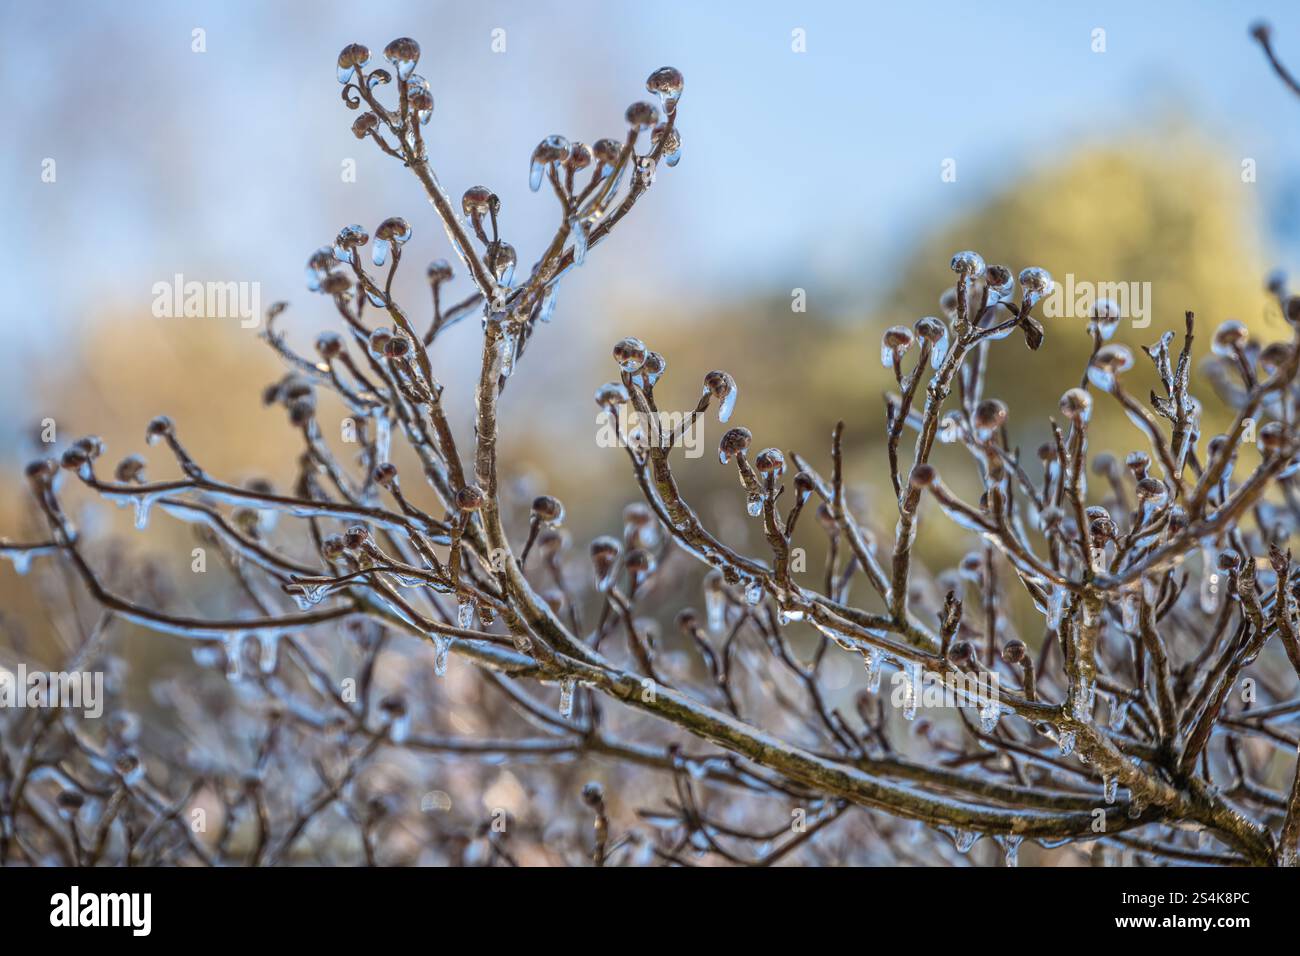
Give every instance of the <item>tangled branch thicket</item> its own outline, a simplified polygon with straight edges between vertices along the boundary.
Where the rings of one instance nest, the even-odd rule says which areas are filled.
[[[555,192],[560,225],[526,280],[514,283],[515,250],[499,236],[499,199],[484,186],[468,189],[458,212],[430,167],[422,131],[435,105],[410,38],[385,48],[391,69],[371,68],[369,50],[352,44],[338,58],[344,103],[360,112],[352,129],[412,170],[434,208],[474,291],[452,303],[447,262],[429,266],[434,316],[422,330],[390,294],[412,228],[401,218],[345,229],[308,261],[309,285],[336,309],[344,334],[322,333],[314,359],[295,352],[269,318],[263,336],[291,370],[265,397],[284,406],[302,444],[292,491],[219,480],[190,454],[166,416],[148,424],[147,442],[168,447],[183,476],[154,482],[132,455],[106,480],[97,469],[103,442],[84,437],[63,452],[61,467],[102,498],[195,523],[229,565],[243,609],[224,620],[178,616],[156,598],[123,597],[96,569],[60,498],[60,463],[38,460],[27,471],[49,538],[0,548],[16,565],[74,572],[103,611],[62,666],[68,671],[121,665],[107,637],[123,622],[191,641],[197,661],[226,671],[230,684],[161,687],[181,730],[148,727],[123,709],[96,723],[50,707],[0,716],[0,860],[36,863],[529,862],[613,863],[967,862],[979,837],[994,838],[1011,864],[1024,840],[1108,859],[1294,866],[1300,837],[1300,782],[1293,765],[1300,665],[1295,564],[1284,543],[1300,519],[1296,485],[1300,299],[1272,286],[1295,335],[1261,347],[1233,320],[1215,330],[1208,374],[1234,416],[1226,433],[1201,440],[1201,408],[1189,392],[1194,318],[1145,349],[1163,388],[1146,403],[1123,384],[1134,355],[1109,339],[1121,319],[1113,303],[1098,302],[1088,328],[1095,344],[1085,373],[1045,421],[1037,466],[1008,441],[1008,408],[985,392],[989,349],[1040,345],[1044,330],[1032,312],[1053,287],[1044,269],[1013,272],[966,251],[954,256],[944,316],[886,330],[880,356],[898,384],[886,405],[887,460],[898,521],[893,543],[877,543],[847,500],[842,423],[831,437],[827,466],[770,447],[752,454],[750,431],[733,426],[720,440],[721,463],[734,469],[771,554],[744,555],[707,527],[679,488],[673,452],[712,407],[727,421],[738,387],[726,371],[706,374],[697,406],[665,428],[655,390],[667,363],[634,337],[613,346],[618,378],[597,390],[645,502],[627,507],[622,533],[590,542],[588,569],[567,557],[563,505],[551,496],[514,502],[497,455],[499,397],[531,338],[551,316],[558,282],[620,223],[679,152],[680,72],[663,67],[646,84],[660,100],[627,109],[628,135],[587,145],[549,136],[532,154],[531,185]],[[446,328],[475,313],[484,325],[472,447],[463,458],[430,357]],[[703,564],[703,615],[681,610],[678,642],[657,635],[641,616],[658,583]],[[957,569],[931,576],[912,559],[918,523],[941,515],[980,543]],[[335,392],[357,425],[361,460],[345,463],[327,447],[316,416],[318,390]],[[1128,416],[1150,446],[1121,457],[1089,449],[1091,419],[1103,409]],[[938,441],[969,452],[982,494],[964,501],[930,461]],[[902,717],[912,720],[938,678],[966,706],[914,721],[903,741],[879,680],[888,671]],[[823,680],[837,654],[863,660],[869,675],[849,714]],[[499,783],[505,762],[531,786],[508,819],[471,795]],[[828,554],[820,586],[800,583],[796,531]],[[1041,623],[1019,638],[1009,602],[1029,598]],[[402,440],[418,457],[421,474],[398,476],[390,452]],[[1246,475],[1233,468],[1253,430],[1261,462]],[[447,685],[455,685],[456,712],[437,706]],[[214,813],[212,827],[194,825],[200,806]],[[597,767],[605,784],[572,778]],[[377,96],[395,84],[395,109]]]

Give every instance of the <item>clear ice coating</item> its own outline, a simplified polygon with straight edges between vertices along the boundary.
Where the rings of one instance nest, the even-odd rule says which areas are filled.
[[[965,854],[969,852],[981,836],[977,831],[966,830],[958,828],[943,828],[949,835],[952,838],[955,849],[960,853]]]
[[[903,660],[902,665],[906,682],[904,691],[903,706],[903,717],[907,720],[914,720],[921,694],[921,684],[922,668],[919,662],[912,660]]]
[[[1058,738],[1058,742],[1061,757],[1068,757],[1073,753],[1076,741],[1076,734],[1072,731],[1061,732]]]
[[[983,702],[980,707],[979,714],[980,725],[982,732],[987,734],[991,733],[996,729],[1001,713],[1001,709],[997,702],[991,699]]]
[[[1002,846],[1004,851],[1005,865],[1008,867],[1014,867],[1018,866],[1018,856],[1019,850],[1024,838],[1022,835],[1008,835],[1006,836],[997,838],[998,843]]]
[[[226,678],[232,682],[237,682],[243,679],[242,666],[242,653],[243,635],[236,632],[226,634],[223,640],[226,668]]]
[[[572,715],[575,690],[576,685],[575,680],[570,678],[562,681],[560,691],[559,712],[562,717],[567,719]]]
[[[867,678],[867,690],[872,693],[879,692],[883,671],[883,652],[877,647],[873,646],[868,649],[864,662]]]
[[[470,599],[461,599],[458,603],[457,612],[458,626],[463,629],[470,629],[474,626],[475,612],[475,602]]]
[[[930,362],[933,369],[938,370],[947,356],[949,350],[950,344],[948,332],[945,325],[942,333],[937,340],[932,343],[931,348],[931,355]]]
[[[1208,545],[1203,546],[1201,550],[1201,559],[1202,570],[1200,582],[1199,601],[1201,610],[1207,614],[1213,614],[1218,610],[1221,590],[1221,577],[1217,565],[1217,558],[1212,540]]]
[[[446,673],[451,640],[447,635],[434,633],[433,640],[435,653],[434,658],[434,670],[436,676],[443,677]]]
[[[588,237],[586,227],[578,217],[571,217],[569,225],[571,234],[574,240],[572,249],[574,265],[580,266],[584,263],[588,248]]]

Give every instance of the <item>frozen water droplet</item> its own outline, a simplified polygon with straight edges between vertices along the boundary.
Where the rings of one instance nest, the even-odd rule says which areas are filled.
[[[1118,778],[1113,776],[1103,776],[1103,783],[1104,799],[1107,804],[1114,804],[1117,796],[1118,782]]]
[[[556,292],[554,286],[550,286],[545,290],[538,312],[538,319],[542,322],[549,323],[552,319],[556,304]]]
[[[932,343],[930,360],[932,368],[936,370],[940,368],[948,353],[950,344],[947,330],[945,326],[943,333],[937,341]]]
[[[140,495],[135,498],[135,508],[134,525],[137,530],[145,530],[148,525],[151,509],[154,499],[151,495]]]
[[[1006,836],[997,838],[999,843],[1003,847],[1004,853],[1005,865],[1008,867],[1017,867],[1019,850],[1024,838],[1020,835],[1008,835]]]
[[[763,514],[763,499],[761,495],[754,493],[750,493],[747,497],[747,512],[750,517],[757,517]]]
[[[27,574],[31,566],[32,555],[30,551],[11,550],[4,552],[11,562],[16,573],[21,576]]]
[[[447,635],[439,634],[433,634],[434,652],[434,671],[436,676],[444,677],[446,673],[451,639]]]
[[[533,158],[530,165],[529,180],[529,187],[531,191],[536,192],[540,189],[545,167],[545,164]]]
[[[998,724],[1001,713],[1001,707],[993,700],[987,700],[981,706],[979,712],[979,719],[982,732],[989,734],[995,730]]]
[[[470,599],[461,599],[458,604],[458,626],[463,629],[472,629],[474,624],[476,606],[474,601]]]
[[[968,853],[981,836],[978,832],[974,831],[958,829],[950,830],[955,849],[960,853],[964,854]]]
[[[374,265],[378,266],[382,266],[386,263],[391,245],[390,240],[375,238],[372,244],[372,260]]]
[[[572,714],[575,689],[576,685],[574,679],[566,679],[561,684],[559,710],[561,717],[566,719],[570,718]]]
[[[747,604],[751,606],[757,605],[762,597],[763,589],[760,581],[754,580],[749,583],[745,593],[745,599]]]
[[[738,395],[738,386],[733,382],[727,394],[722,400],[719,406],[718,413],[718,418],[721,423],[727,423],[731,417],[735,407]]]

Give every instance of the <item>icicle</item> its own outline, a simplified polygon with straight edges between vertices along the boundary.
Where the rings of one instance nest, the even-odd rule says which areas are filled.
[[[1010,835],[997,838],[1000,845],[1003,847],[1005,856],[1005,865],[1008,867],[1017,867],[1019,850],[1024,838],[1020,835]]]
[[[242,635],[237,633],[230,633],[223,638],[226,662],[226,678],[232,682],[241,681],[243,677],[242,670]]]
[[[1221,583],[1221,577],[1217,564],[1217,557],[1214,552],[1213,541],[1209,538],[1209,544],[1203,544],[1201,549],[1202,565],[1202,572],[1200,586],[1200,608],[1206,614],[1213,614],[1218,610],[1220,597]]]
[[[21,576],[26,575],[29,571],[31,566],[33,553],[31,550],[24,550],[15,549],[0,551],[0,554],[2,554],[10,560],[13,566],[15,573]]]
[[[434,662],[434,671],[436,676],[445,677],[451,640],[447,635],[435,633],[433,639],[435,653]]]
[[[1106,804],[1114,804],[1116,800],[1118,787],[1118,777],[1103,775],[1103,791]]]
[[[259,647],[259,655],[258,664],[260,672],[267,675],[275,672],[278,662],[279,639],[277,634],[271,633],[263,633],[258,635]]]
[[[907,720],[913,720],[916,715],[918,703],[921,695],[921,683],[922,669],[920,663],[912,660],[904,660],[902,664],[906,682],[903,704],[903,717]]]
[[[475,603],[472,599],[466,598],[462,598],[458,603],[457,613],[458,627],[465,629],[472,629],[474,624],[475,612]]]
[[[763,591],[761,582],[754,580],[748,584],[745,594],[746,603],[751,606],[757,605],[761,599]]]
[[[979,833],[975,831],[957,829],[952,831],[952,836],[955,849],[960,853],[964,854],[968,853],[980,837]]]
[[[865,660],[865,666],[867,677],[867,688],[869,692],[875,693],[879,691],[883,672],[883,655],[880,649],[873,646],[867,652]]]
[[[151,495],[139,495],[135,497],[135,510],[134,525],[137,530],[145,530],[148,525],[151,509],[155,497]]]
[[[576,682],[572,678],[564,680],[561,684],[559,707],[560,716],[567,719],[572,715],[574,697]]]
[[[1140,604],[1138,596],[1134,594],[1126,594],[1120,599],[1122,624],[1124,630],[1131,633],[1136,632],[1138,628]]]
[[[411,718],[409,712],[403,711],[394,718],[389,727],[389,736],[394,743],[401,744],[405,742],[409,737]]]
[[[573,252],[575,266],[581,266],[585,260],[588,247],[588,238],[586,229],[580,219],[574,217],[570,219],[570,230],[574,239]]]
[[[705,595],[705,604],[708,629],[712,634],[719,634],[723,630],[725,614],[726,598],[723,590],[720,585],[717,589],[706,588]]]
[[[1109,716],[1108,723],[1110,729],[1117,732],[1122,731],[1126,723],[1131,702],[1128,698],[1121,700],[1118,699],[1112,702]]]

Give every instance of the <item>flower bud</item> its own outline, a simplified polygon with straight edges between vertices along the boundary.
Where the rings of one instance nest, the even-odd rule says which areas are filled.
[[[373,112],[367,111],[358,115],[354,120],[351,127],[355,137],[360,140],[365,138],[376,130],[379,124],[379,117]]]
[[[557,498],[547,495],[535,497],[532,505],[531,512],[533,517],[539,521],[549,526],[554,526],[563,521],[565,512],[562,504]]]
[[[982,257],[974,251],[963,251],[955,254],[952,258],[950,264],[951,270],[961,276],[968,278],[978,278],[986,272],[986,265]]]
[[[1026,294],[1036,296],[1044,296],[1051,293],[1054,287],[1053,277],[1044,269],[1037,267],[1027,267],[1020,272],[1019,281],[1022,289]]]
[[[681,72],[672,66],[664,66],[651,73],[646,82],[647,91],[658,95],[664,107],[668,112],[672,112],[683,90],[684,82]]]
[[[599,387],[595,393],[595,400],[598,405],[611,411],[628,402],[630,397],[624,385],[619,382],[609,382]]]
[[[1237,350],[1244,347],[1249,339],[1249,334],[1245,325],[1241,321],[1230,319],[1221,324],[1215,331],[1212,340],[1212,350],[1216,355],[1228,357],[1234,356]]]
[[[129,455],[120,461],[115,470],[115,479],[121,483],[128,483],[143,482],[146,463],[139,455]]]
[[[347,83],[354,77],[358,68],[364,68],[370,61],[370,50],[365,46],[358,43],[351,43],[344,47],[337,58],[337,74],[340,83]]]
[[[725,464],[729,462],[732,457],[743,453],[749,448],[752,442],[752,434],[748,429],[741,427],[730,429],[722,435],[719,446],[719,454],[721,462]]]
[[[431,286],[436,286],[452,279],[453,275],[453,271],[451,265],[444,259],[438,259],[431,262],[426,269],[426,276],[427,280]]]
[[[625,337],[615,344],[613,351],[613,356],[623,371],[633,373],[639,370],[646,361],[646,345],[640,340],[634,337]]]
[[[659,109],[652,103],[641,101],[630,105],[625,114],[626,120],[630,126],[640,131],[649,130],[659,122]]]
[[[482,490],[476,485],[470,484],[458,490],[456,494],[456,504],[460,511],[468,513],[477,511],[482,507],[485,501],[485,496]]]
[[[882,335],[880,352],[882,365],[886,368],[892,368],[914,342],[914,332],[905,326],[898,325],[888,328]]]
[[[785,470],[785,461],[783,453],[777,448],[766,448],[759,452],[754,461],[754,467],[761,474],[779,478]]]
[[[937,471],[933,466],[928,463],[922,463],[917,465],[912,469],[909,480],[910,484],[914,487],[919,488],[925,488],[930,486],[934,483],[938,476]]]
[[[1071,388],[1064,393],[1060,401],[1060,410],[1067,418],[1073,421],[1086,422],[1089,418],[1092,406],[1092,398],[1087,392],[1080,388]]]
[[[174,435],[174,424],[170,418],[164,415],[156,417],[150,421],[146,429],[146,444],[153,445],[163,438]]]
[[[954,642],[950,647],[948,653],[948,660],[954,665],[960,668],[971,665],[976,657],[974,646],[970,641],[963,640]]]
[[[373,478],[376,484],[385,489],[392,487],[398,476],[397,466],[390,462],[383,462],[375,467],[373,471]]]
[[[419,60],[421,52],[419,45],[415,40],[407,37],[400,37],[392,41],[385,47],[384,56],[389,62],[393,64],[399,78],[403,80],[407,80]]]
[[[316,347],[318,353],[324,360],[329,361],[341,354],[344,348],[344,343],[341,336],[334,332],[326,331],[317,338]]]
[[[1018,665],[1027,658],[1028,652],[1027,646],[1022,640],[1016,639],[1012,639],[1003,645],[1001,652],[1002,660],[1010,665]]]
[[[485,186],[479,185],[468,188],[463,196],[462,207],[465,215],[472,218],[485,216],[489,214],[495,194]]]

